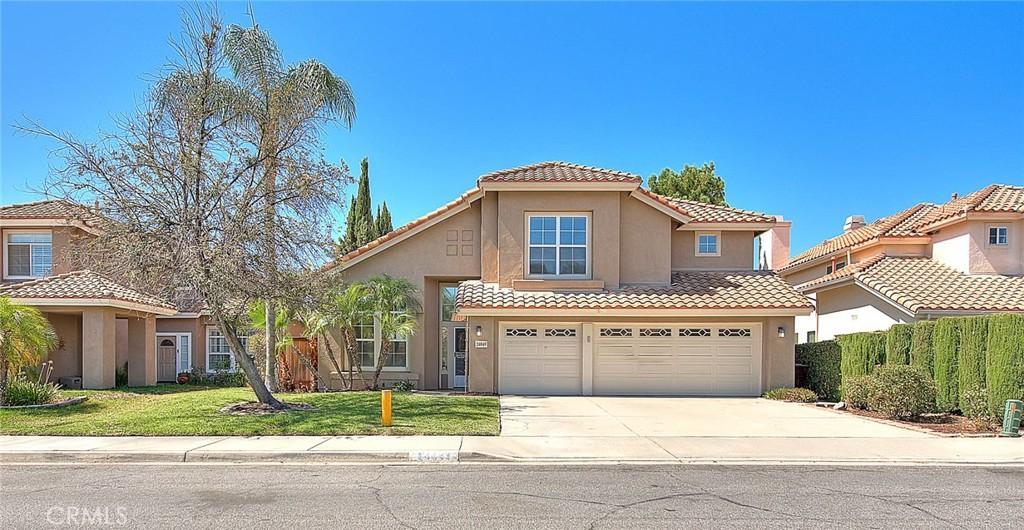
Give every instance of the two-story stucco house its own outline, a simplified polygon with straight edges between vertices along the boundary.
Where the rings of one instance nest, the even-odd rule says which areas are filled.
[[[800,342],[830,339],[845,333],[888,329],[893,324],[943,316],[1024,311],[1024,187],[994,184],[963,197],[955,196],[945,204],[922,203],[866,225],[860,215],[848,218],[842,234],[821,243],[792,259],[779,273],[800,291],[815,300],[816,310],[812,315],[796,318]]]
[[[418,332],[407,341],[399,341],[384,373],[387,382],[410,381],[420,389],[463,388],[470,392],[579,395],[622,394],[708,395],[757,395],[769,388],[793,385],[794,318],[811,313],[812,304],[773,272],[754,270],[754,238],[778,225],[776,216],[659,196],[641,187],[641,178],[633,174],[558,162],[549,162],[495,172],[479,178],[475,187],[446,205],[340,258],[327,269],[353,282],[383,273],[407,278],[421,288],[423,307]],[[376,325],[368,320],[360,331],[359,349],[368,368],[374,363]],[[332,372],[330,362],[320,362],[321,376],[338,386],[345,375]]]
[[[59,338],[58,348],[49,354],[49,360],[54,362],[54,378],[80,378],[84,388],[109,388],[115,386],[116,372],[126,368],[129,385],[150,385],[160,382],[173,382],[178,374],[196,368],[214,370],[234,368],[234,360],[222,336],[202,313],[202,302],[187,292],[180,292],[174,303],[132,289],[94,271],[77,269],[69,251],[76,242],[99,235],[103,228],[103,218],[96,210],[57,200],[0,206],[0,242],[2,246],[0,295],[40,309],[52,324]]]

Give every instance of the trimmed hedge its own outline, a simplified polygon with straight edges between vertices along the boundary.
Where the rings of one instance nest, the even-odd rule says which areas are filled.
[[[818,395],[820,399],[827,401],[836,401],[840,400],[841,374],[841,354],[839,345],[833,340],[823,341],[796,345],[795,363],[807,365],[807,387]]]
[[[869,395],[867,400],[868,410],[879,412],[893,419],[911,419],[933,410],[936,402],[936,387],[930,375],[920,368],[912,366],[890,365],[881,367],[870,376]]]
[[[989,322],[989,317],[981,316],[977,317],[966,317],[958,319],[960,331],[960,344],[958,364],[958,373],[959,377],[958,386],[960,394],[959,403],[963,404],[965,393],[978,389],[984,389],[986,385],[985,371],[987,341]]]
[[[934,376],[934,365],[933,334],[935,323],[934,321],[918,321],[914,326],[912,338],[911,355],[911,365],[919,367],[925,370],[929,375]]]
[[[943,318],[936,321],[933,331],[933,339],[935,398],[935,403],[939,411],[949,412],[958,409],[959,399],[958,353],[960,346],[960,318]]]
[[[876,367],[884,362],[886,337],[884,333],[862,332],[843,335],[838,338],[841,352],[841,360],[840,364],[842,381],[846,381],[849,377],[867,375],[871,373]],[[847,394],[844,389],[843,394]]]
[[[990,317],[987,341],[986,362],[986,383],[990,410],[993,416],[1001,419],[1006,399],[1024,399],[1024,314],[1001,314]]]
[[[912,342],[913,328],[913,324],[894,324],[888,331],[886,335],[886,353],[885,360],[886,364],[906,365],[910,364],[910,355]]]

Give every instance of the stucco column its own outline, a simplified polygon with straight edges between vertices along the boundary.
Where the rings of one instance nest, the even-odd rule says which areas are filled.
[[[156,385],[157,379],[156,346],[156,321],[154,316],[150,315],[140,318],[129,318],[127,327],[128,369],[128,383],[132,386]]]
[[[493,393],[497,391],[497,344],[496,321],[492,318],[482,317],[484,318],[468,318],[467,323],[468,362],[467,369],[467,391],[481,393]],[[477,326],[481,326],[481,335],[477,337],[475,330]],[[486,347],[482,346],[486,342]]]
[[[87,389],[99,389],[112,388],[115,384],[116,356],[116,329],[115,314],[112,308],[90,308],[83,311],[82,320],[82,359],[83,387]]]
[[[795,379],[795,346],[796,342],[794,317],[776,317],[767,319],[763,330],[764,336],[764,344],[767,355],[763,355],[762,370],[764,375],[763,386],[763,391],[784,387],[793,387]],[[779,326],[784,329],[785,337],[780,338],[778,334]]]

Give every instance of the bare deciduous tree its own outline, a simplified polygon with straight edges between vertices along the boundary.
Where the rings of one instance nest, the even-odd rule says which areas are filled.
[[[119,119],[115,130],[92,142],[33,123],[18,126],[24,131],[57,141],[56,155],[64,162],[52,172],[46,190],[53,196],[89,203],[99,201],[109,222],[101,236],[82,246],[81,261],[87,266],[112,274],[136,287],[166,295],[183,286],[198,291],[260,401],[278,408],[284,407],[270,392],[237,336],[247,330],[246,308],[255,300],[299,300],[310,282],[304,280],[304,270],[326,258],[330,249],[332,209],[340,203],[343,187],[351,181],[346,166],[329,164],[322,155],[318,122],[310,121],[291,127],[289,149],[275,153],[275,179],[265,179],[268,152],[251,137],[251,93],[223,74],[227,69],[222,47],[224,29],[213,8],[196,8],[183,15],[183,31],[175,46],[179,58],[159,75],[136,114]],[[269,246],[274,250],[276,267],[268,269],[265,257]],[[264,217],[269,210],[275,213],[271,223]]]

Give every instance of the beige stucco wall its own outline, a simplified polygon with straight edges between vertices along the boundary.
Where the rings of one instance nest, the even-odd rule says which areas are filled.
[[[991,221],[978,220],[958,223],[942,229],[933,235],[931,252],[933,258],[963,272],[971,274],[996,274],[1017,275],[1024,274],[1024,221]],[[1009,244],[1004,246],[990,245],[988,237],[989,227],[1004,226],[1008,227]]]
[[[793,385],[795,348],[794,317],[725,317],[657,318],[653,317],[635,318],[611,317],[597,318],[589,317],[554,317],[469,317],[467,324],[470,335],[469,339],[468,390],[472,392],[493,393],[498,387],[499,324],[506,322],[567,322],[620,323],[683,324],[689,322],[714,323],[760,323],[762,328],[762,389],[768,389]],[[786,330],[785,337],[779,339],[777,331],[780,326]],[[477,341],[486,341],[487,348],[477,348]],[[474,331],[478,325],[481,329],[481,335],[477,336]]]
[[[53,361],[54,370],[51,379],[54,383],[61,377],[82,376],[82,370],[82,323],[80,314],[43,312],[53,327],[58,339],[58,344],[56,349],[48,354],[47,359]]]
[[[191,356],[192,367],[201,370],[205,370],[206,360],[206,349],[207,345],[206,336],[206,326],[208,323],[208,317],[200,317],[196,318],[156,318],[156,333],[191,333],[191,345],[192,349]]]
[[[115,360],[116,314],[114,309],[103,307],[84,309],[82,313],[82,350],[83,388],[98,389],[112,388],[115,383]]]
[[[914,320],[911,316],[855,284],[842,286],[817,292],[817,328],[818,340],[829,340],[839,335],[856,332],[886,330],[894,323],[910,322]]]
[[[644,284],[669,285],[671,278],[673,221],[667,215],[645,204],[625,193],[621,193],[620,210],[620,244],[619,263],[621,284]],[[599,241],[604,241],[600,234],[595,234]]]
[[[753,269],[754,251],[754,241],[755,233],[751,231],[719,231],[720,256],[714,257],[696,256],[695,247],[695,232],[689,230],[677,231],[672,232],[672,248],[671,269],[676,270],[713,270],[717,269],[736,270],[749,270]]]

